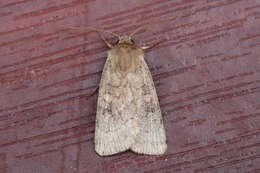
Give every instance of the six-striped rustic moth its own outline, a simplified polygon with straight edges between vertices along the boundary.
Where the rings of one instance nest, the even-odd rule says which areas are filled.
[[[167,148],[165,130],[161,111],[152,77],[144,58],[144,51],[156,45],[156,44],[148,46],[137,46],[133,41],[131,37],[146,27],[152,24],[161,22],[166,20],[161,20],[141,26],[128,36],[120,36],[115,33],[92,27],[85,27],[81,28],[69,27],[73,29],[85,29],[95,31],[99,33],[104,32],[109,33],[118,38],[117,44],[113,45],[108,42],[104,37],[100,35],[105,44],[110,48],[106,62],[104,66],[99,87],[96,118],[95,133],[95,149],[98,154],[102,156],[112,155],[121,152],[129,150],[142,154],[155,155],[159,155],[164,154]],[[166,19],[167,20],[178,17],[177,16]]]

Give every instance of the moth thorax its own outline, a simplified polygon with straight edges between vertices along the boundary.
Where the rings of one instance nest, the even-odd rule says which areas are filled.
[[[119,45],[111,51],[111,53],[115,69],[115,70],[123,72],[126,72],[135,71],[140,61],[140,57],[142,54],[142,50],[131,46],[126,44],[122,44],[120,45]]]

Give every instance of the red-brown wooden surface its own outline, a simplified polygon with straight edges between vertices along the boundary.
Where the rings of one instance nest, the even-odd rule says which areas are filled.
[[[0,0],[0,81],[1,85],[0,100],[0,173],[97,173],[101,172],[140,173],[160,172],[165,173],[260,173],[260,100],[259,87],[260,77],[259,73],[260,51],[260,0],[254,0],[102,0]],[[163,39],[166,40],[161,45],[147,52],[146,59],[152,72],[164,117],[167,132],[168,150],[164,156],[144,156],[128,152],[109,157],[100,157],[95,153],[93,139],[97,96],[87,97],[99,83],[101,73],[105,60],[107,48],[95,32],[68,30],[62,26],[97,26],[123,34],[128,34],[140,25],[157,19],[182,13],[186,10],[197,10],[191,15],[155,25],[147,29],[134,38],[138,45],[153,43]]]

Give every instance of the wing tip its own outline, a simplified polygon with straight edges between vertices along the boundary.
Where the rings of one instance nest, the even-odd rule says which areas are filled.
[[[129,137],[125,139],[122,138],[122,136],[115,136],[111,135],[109,141],[107,136],[105,139],[99,140],[96,137],[95,144],[95,150],[98,155],[103,156],[108,156],[112,155],[129,150],[134,142],[133,138]]]
[[[153,155],[163,155],[167,150],[167,144],[165,143],[159,143],[154,145],[150,144],[140,145],[135,145],[132,147],[131,148],[132,151],[140,154]]]
[[[110,156],[123,152],[130,150],[134,152],[139,154],[152,155],[164,155],[167,150],[167,145],[166,143],[164,144],[159,144],[161,145],[154,148],[148,147],[141,148],[139,147],[130,147],[119,150],[112,150],[112,151],[101,149],[97,147],[95,147],[95,149],[96,153],[100,156]]]

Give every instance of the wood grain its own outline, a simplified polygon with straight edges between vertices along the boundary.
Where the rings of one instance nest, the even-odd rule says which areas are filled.
[[[59,173],[126,172],[149,173],[153,172],[206,173],[234,172],[239,173],[256,173],[260,171],[260,96],[259,53],[260,39],[260,5],[258,0],[139,0],[104,1],[98,0],[11,0],[0,2],[0,82],[0,173],[29,173],[42,172]],[[106,47],[95,32],[70,30],[61,26],[96,26],[122,34],[128,34],[139,26],[155,20],[179,14],[188,10],[195,10],[192,14],[170,21],[161,23],[148,28],[133,39],[140,45],[155,43],[160,40],[166,40],[160,45],[146,53],[146,59],[152,72],[165,121],[169,149],[165,155],[156,157],[138,155],[130,152],[126,152],[115,156],[102,158],[95,153],[93,139],[97,96],[89,97],[98,84],[106,56]],[[105,35],[110,41],[115,42],[111,36]]]

